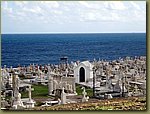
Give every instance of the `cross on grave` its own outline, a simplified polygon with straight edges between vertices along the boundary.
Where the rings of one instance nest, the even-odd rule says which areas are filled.
[[[32,89],[30,84],[29,88],[25,89],[29,92],[29,101],[33,100],[31,98],[31,91],[34,91],[34,89],[33,87]]]

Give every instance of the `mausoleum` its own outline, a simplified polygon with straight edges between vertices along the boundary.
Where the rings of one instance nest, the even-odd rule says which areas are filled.
[[[92,78],[93,78],[93,69],[92,71],[93,65],[88,61],[82,61],[84,62],[80,62],[78,65],[74,66],[74,75],[76,83],[85,82],[86,82]]]

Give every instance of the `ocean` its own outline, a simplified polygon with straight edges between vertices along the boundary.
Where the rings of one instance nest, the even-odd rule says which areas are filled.
[[[113,60],[117,59],[120,57],[124,57],[128,56],[132,57],[137,56],[146,56],[146,33],[101,33],[85,34],[81,33],[83,34],[2,34],[1,37],[1,62],[2,68],[5,64],[7,67],[14,66],[12,67],[17,67],[18,65],[25,66],[32,64],[42,64],[40,65],[49,64],[59,64],[60,62],[60,58],[64,56],[68,57],[69,62],[74,61],[80,60],[81,61],[87,60],[92,61],[94,58],[98,60],[98,59]]]

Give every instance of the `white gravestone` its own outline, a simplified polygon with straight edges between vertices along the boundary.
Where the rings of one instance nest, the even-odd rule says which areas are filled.
[[[73,89],[72,91],[72,85],[69,85],[69,89],[72,93]]]
[[[67,86],[66,90],[70,90],[69,89],[70,84],[67,84]]]
[[[30,84],[29,88],[25,89],[29,92],[29,101],[25,103],[27,103],[27,108],[33,108],[35,103],[32,99],[31,96],[31,91],[35,90],[34,89],[33,87],[32,89]]]
[[[35,90],[34,89],[33,87],[32,89],[30,85],[29,88],[25,89],[29,92],[29,101],[31,101],[32,100],[31,95],[31,91]]]
[[[56,90],[58,85],[58,82],[55,80],[53,80],[53,90]]]
[[[14,97],[13,106],[11,106],[15,109],[21,109],[26,107],[24,106],[22,101],[21,100],[21,94],[19,92],[19,79],[18,75],[15,75],[14,78],[13,82],[14,80],[13,85],[14,89],[13,87],[14,93]]]
[[[64,91],[64,87],[62,88],[61,99],[61,104],[66,104],[66,93]]]
[[[21,109],[25,108],[25,107],[22,101],[21,100],[21,94],[19,92],[16,100],[15,98],[15,102],[14,100],[12,108],[13,107],[15,109]]]
[[[52,95],[53,89],[54,91],[53,86],[53,77],[51,75],[51,69],[49,64],[48,67],[48,89],[49,95]]]
[[[48,87],[49,91],[49,95],[52,95],[53,89],[53,81],[52,77],[49,76]]]
[[[68,69],[66,69],[65,71],[65,75],[67,78],[68,73]]]

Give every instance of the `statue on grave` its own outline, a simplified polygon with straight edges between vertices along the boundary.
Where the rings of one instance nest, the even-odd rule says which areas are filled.
[[[21,99],[21,95],[22,94],[18,93],[17,98],[14,100],[13,105],[12,107],[16,109],[20,109],[25,108],[25,107]]]
[[[67,77],[69,71],[68,70],[67,68],[65,71],[65,76]]]
[[[89,100],[89,96],[85,96],[87,95],[87,92],[85,91],[85,87],[80,88],[83,89],[82,95],[83,94],[82,102],[85,102]]]

